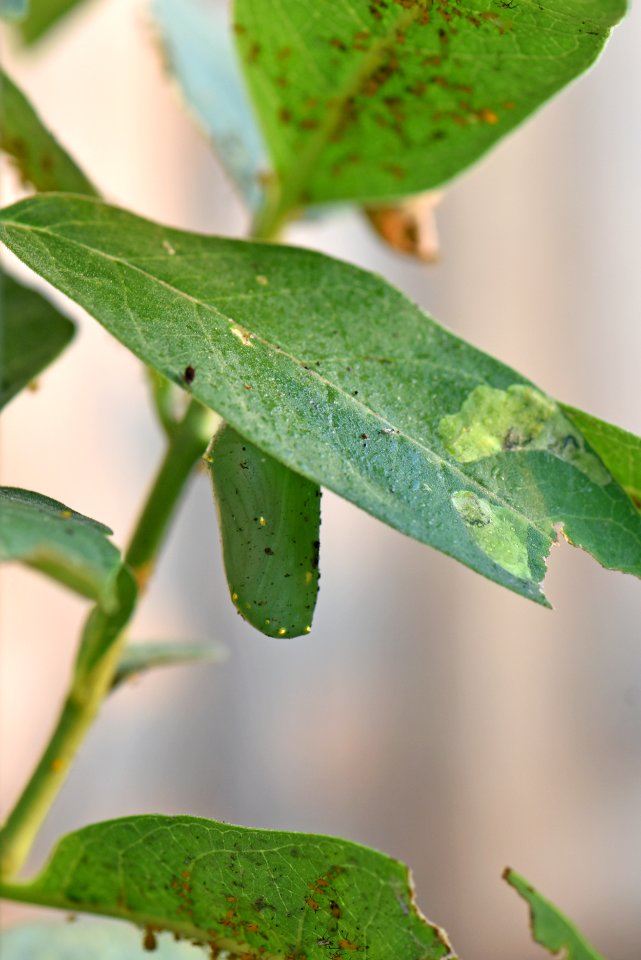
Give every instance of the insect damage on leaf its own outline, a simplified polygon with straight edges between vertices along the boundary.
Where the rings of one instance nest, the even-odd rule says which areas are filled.
[[[395,528],[450,555],[488,577],[541,603],[538,572],[560,523],[571,542],[589,552],[606,567],[641,575],[641,519],[626,493],[610,477],[577,427],[572,426],[555,404],[506,367],[447,332],[384,281],[354,267],[307,250],[204,236],[167,229],[89,198],[55,196],[30,198],[0,213],[0,236],[18,256],[96,316],[121,342],[169,379],[184,387],[186,363],[197,372],[189,391],[262,451],[301,476],[331,489]],[[466,530],[451,496],[469,490],[528,522],[529,563],[536,580],[523,580],[489,558]],[[164,238],[180,251],[180,259],[156,254]],[[272,518],[263,507],[251,516]]]
[[[508,572],[521,579],[528,580],[534,578],[530,563],[528,545],[529,524],[511,512],[494,504],[470,491],[460,491],[453,494],[452,503],[466,526],[471,537],[479,548],[492,560]],[[538,571],[541,575],[535,578],[541,580],[545,571],[544,567]]]
[[[235,0],[235,34],[240,57],[280,186],[280,208],[285,212],[312,203],[323,203],[340,199],[382,203],[438,186],[463,170],[593,62],[607,38],[608,30],[623,14],[623,0],[583,0],[560,15],[559,4],[476,2],[469,0],[365,0],[359,3],[316,0],[312,17],[306,3],[288,3],[286,17],[275,16],[271,0]]]
[[[0,892],[8,898],[81,911],[125,919],[156,935],[162,930],[209,948],[212,957],[239,960],[440,960],[456,960],[445,932],[422,915],[416,904],[408,868],[385,855],[347,841],[317,835],[249,829],[192,817],[141,816],[91,825],[68,836],[59,843],[43,872],[29,884],[4,884]]]
[[[530,926],[534,941],[544,947],[552,954],[565,960],[604,960],[603,956],[592,947],[567,917],[562,914],[555,905],[546,899],[530,884],[521,876],[507,867],[503,874],[503,879],[515,889],[528,905],[530,916]]]
[[[448,452],[461,463],[472,463],[480,459],[503,452],[526,450],[546,451],[567,462],[588,476],[591,481],[599,485],[607,485],[611,480],[610,475],[597,456],[588,449],[582,436],[562,413],[555,402],[534,388],[524,384],[514,384],[506,390],[480,385],[467,396],[458,413],[446,416],[439,422],[439,434]]]

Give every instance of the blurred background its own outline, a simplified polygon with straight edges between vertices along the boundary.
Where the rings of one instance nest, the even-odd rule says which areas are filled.
[[[95,820],[145,812],[189,813],[257,827],[286,828],[340,835],[378,848],[412,865],[422,911],[446,928],[464,960],[534,960],[544,954],[530,942],[524,906],[499,877],[506,864],[516,868],[568,913],[609,960],[639,960],[641,937],[641,588],[632,578],[605,571],[566,543],[552,550],[547,585],[554,612],[536,607],[388,528],[329,493],[323,499],[320,597],[312,634],[295,640],[267,640],[241,621],[228,600],[209,485],[202,474],[193,481],[132,635],[135,639],[211,639],[228,645],[230,657],[224,665],[158,670],[109,699],[37,841],[28,869],[36,870],[59,835]],[[322,222],[294,227],[287,239],[333,253],[381,273],[453,330],[523,372],[550,394],[640,434],[641,284],[641,8],[636,5],[595,68],[449,189],[439,213],[442,259],[435,267],[418,266],[384,249],[357,212],[346,210]],[[32,53],[21,52],[5,34],[2,59],[51,127],[109,199],[153,219],[194,230],[243,236],[248,220],[207,143],[183,108],[162,64],[145,2],[91,0]],[[162,439],[148,407],[144,374],[137,361],[80,311],[67,304],[81,328],[74,346],[41,378],[40,389],[15,399],[2,418],[3,483],[39,490],[111,526],[122,545],[161,455]],[[86,604],[31,572],[13,568],[2,571],[0,718],[3,814],[8,811],[44,743],[66,686]],[[3,167],[3,201],[20,195],[14,174]],[[34,912],[6,904],[3,922],[16,923]]]

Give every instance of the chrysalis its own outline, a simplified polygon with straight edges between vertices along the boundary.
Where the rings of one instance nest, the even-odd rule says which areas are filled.
[[[231,427],[224,425],[213,440],[206,458],[210,472],[219,515],[225,569],[232,600],[242,616],[262,633],[272,637],[290,637],[309,633],[318,591],[319,570],[320,489],[316,484],[297,474],[238,435]]]

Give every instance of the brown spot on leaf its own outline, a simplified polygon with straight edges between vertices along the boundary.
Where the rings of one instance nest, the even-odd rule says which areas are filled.
[[[397,164],[384,164],[383,169],[388,172],[397,179],[403,179],[407,176],[407,171],[401,165]]]

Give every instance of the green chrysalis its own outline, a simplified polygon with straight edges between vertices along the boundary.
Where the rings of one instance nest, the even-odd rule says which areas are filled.
[[[219,515],[225,569],[232,600],[242,616],[263,634],[273,637],[290,637],[309,633],[318,591],[319,570],[320,489],[316,484],[297,474],[241,437],[229,425],[224,425],[214,438],[206,456]]]

